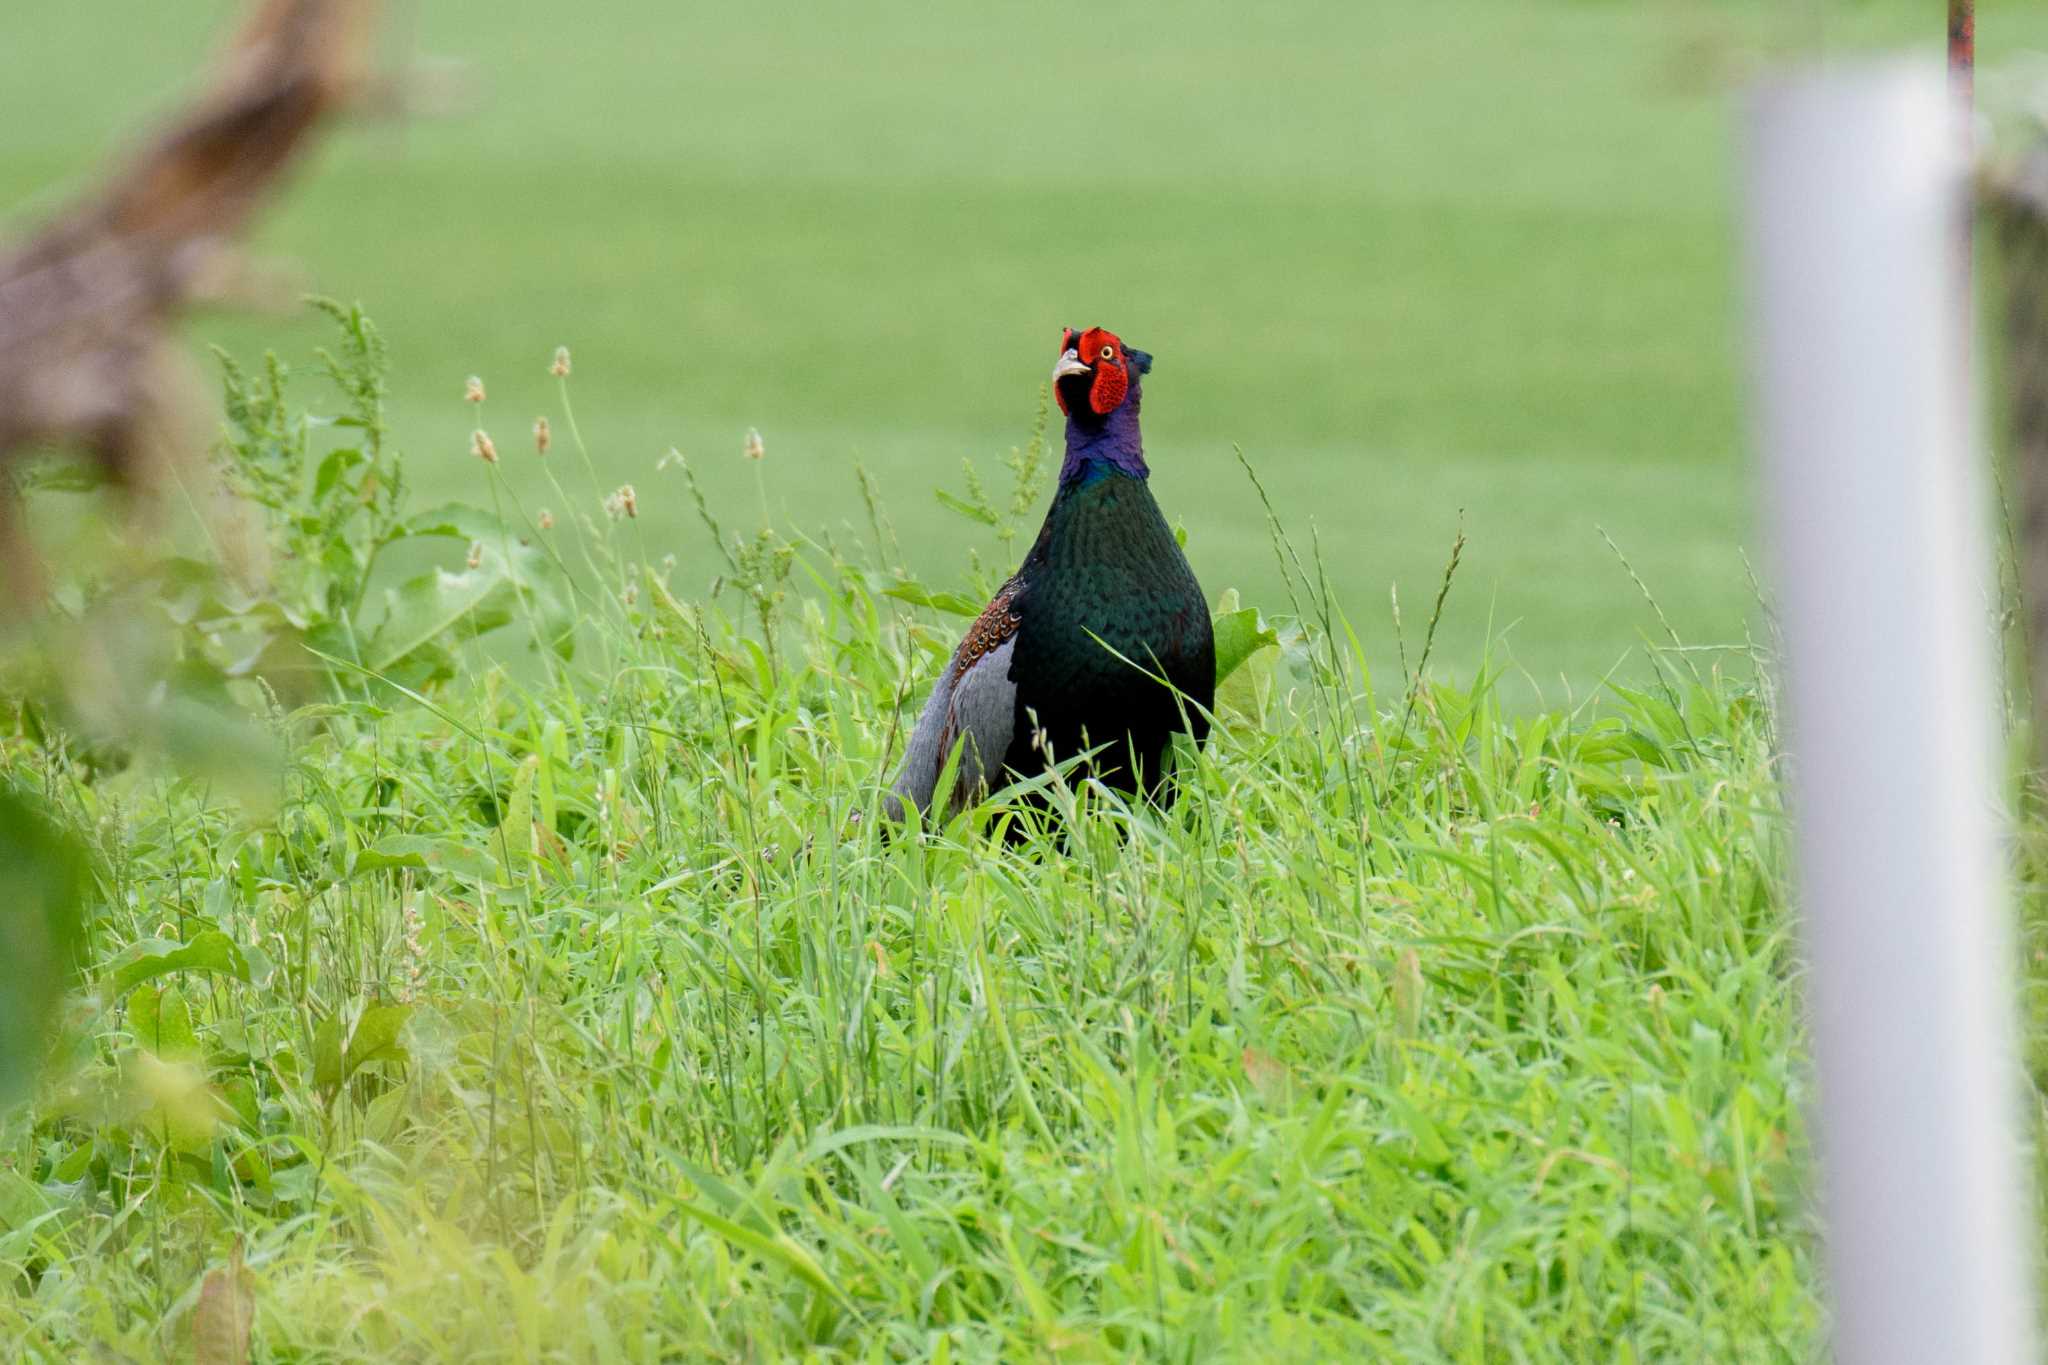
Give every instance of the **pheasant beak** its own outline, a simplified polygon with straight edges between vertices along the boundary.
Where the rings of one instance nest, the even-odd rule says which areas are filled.
[[[1089,373],[1088,366],[1081,361],[1075,348],[1070,347],[1061,354],[1052,372],[1052,379],[1055,383],[1061,379],[1073,375]]]

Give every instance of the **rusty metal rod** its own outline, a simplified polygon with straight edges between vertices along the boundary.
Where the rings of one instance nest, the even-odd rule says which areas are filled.
[[[1952,87],[1960,97],[1960,102],[1966,110],[1972,105],[1975,59],[1975,0],[1948,0],[1948,61]]]
[[[1975,51],[1975,0],[1948,0],[1948,73],[1950,97],[1960,158],[1966,175],[1977,161],[1974,91]],[[1968,339],[1974,331],[1975,278],[1974,271],[1976,222],[1977,218],[1975,196],[1965,195],[1958,207],[1955,254],[1962,283],[1959,305],[1963,308],[1966,382],[1969,372]]]

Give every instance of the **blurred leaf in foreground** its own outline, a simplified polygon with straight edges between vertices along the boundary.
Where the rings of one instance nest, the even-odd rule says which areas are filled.
[[[253,1277],[244,1263],[241,1243],[236,1241],[226,1265],[213,1268],[204,1277],[192,1312],[191,1327],[194,1359],[200,1365],[241,1365],[248,1360],[254,1309]]]
[[[85,859],[75,843],[19,793],[0,790],[0,1104],[11,1103],[27,1091],[44,1051],[49,1016],[75,973],[85,879]]]

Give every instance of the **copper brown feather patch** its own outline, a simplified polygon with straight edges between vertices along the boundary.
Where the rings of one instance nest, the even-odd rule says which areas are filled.
[[[984,656],[998,648],[1015,634],[1021,625],[1022,616],[1010,610],[1010,605],[1021,586],[1015,577],[1006,581],[968,631],[958,650],[953,667],[953,676],[956,681]]]

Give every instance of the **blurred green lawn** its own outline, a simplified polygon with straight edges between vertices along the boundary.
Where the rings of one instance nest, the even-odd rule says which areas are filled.
[[[754,505],[741,434],[763,431],[777,513],[807,529],[859,522],[852,460],[876,472],[919,572],[951,579],[973,530],[936,504],[931,490],[1025,438],[1061,325],[1106,324],[1159,357],[1146,412],[1155,484],[1207,587],[1285,606],[1265,524],[1230,448],[1242,444],[1296,531],[1311,531],[1377,668],[1393,664],[1388,587],[1398,584],[1413,651],[1462,509],[1470,543],[1436,658],[1468,674],[1488,633],[1505,631],[1514,664],[1556,701],[1638,651],[1654,620],[1596,528],[1607,528],[1690,641],[1739,641],[1752,604],[1741,556],[1750,521],[1735,275],[1735,92],[1742,72],[1778,53],[1906,40],[1939,48],[1940,4],[1497,3],[1216,5],[1050,4],[687,7],[627,0],[600,7],[502,0],[490,6],[401,6],[386,44],[470,62],[479,98],[458,118],[351,129],[333,143],[263,232],[265,248],[301,261],[317,290],[363,301],[395,343],[394,419],[428,492],[474,490],[463,376],[488,380],[487,420],[531,506],[545,501],[524,432],[553,402],[546,364],[557,342],[574,347],[576,408],[606,478],[637,483],[651,546],[674,549],[688,587],[708,581],[714,561],[661,452],[680,446],[719,498]],[[77,3],[16,7],[0,66],[0,216],[30,216],[191,81],[229,6]],[[301,356],[320,334],[306,319],[206,318],[201,337]],[[2048,36],[2042,8],[1987,3],[1980,28],[1987,62]]]

